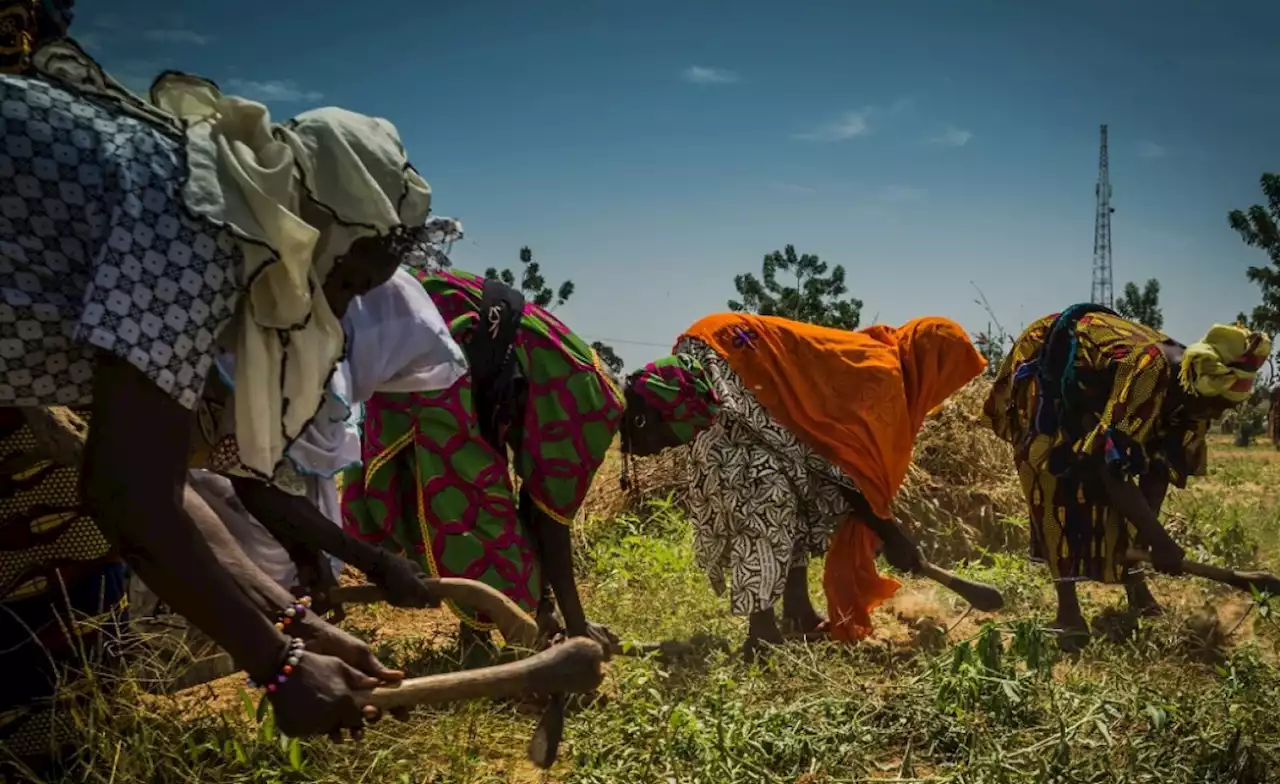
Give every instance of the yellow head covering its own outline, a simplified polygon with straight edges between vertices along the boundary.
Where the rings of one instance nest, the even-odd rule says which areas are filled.
[[[1248,399],[1259,369],[1271,352],[1271,341],[1267,336],[1240,326],[1215,325],[1202,340],[1186,348],[1181,366],[1180,380],[1183,387],[1189,393],[1204,397],[1221,397],[1233,403],[1239,403]]]

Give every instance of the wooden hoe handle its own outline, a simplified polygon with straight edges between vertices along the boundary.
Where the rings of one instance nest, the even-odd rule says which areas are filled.
[[[1240,572],[1225,568],[1184,559],[1181,564],[1182,570],[1187,573],[1232,586],[1249,592],[1255,588],[1259,591],[1280,596],[1280,579],[1268,572]],[[1130,548],[1126,554],[1126,559],[1132,563],[1151,563],[1151,554],[1138,548]]]
[[[424,582],[442,599],[473,608],[492,619],[508,644],[531,650],[537,648],[538,630],[535,620],[503,593],[481,582],[458,578],[427,578]],[[365,604],[383,601],[386,596],[377,585],[360,585],[335,588],[328,592],[328,599],[335,603]]]

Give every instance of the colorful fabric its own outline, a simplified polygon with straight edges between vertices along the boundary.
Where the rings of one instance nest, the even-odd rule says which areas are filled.
[[[695,557],[718,595],[728,591],[731,613],[743,616],[773,608],[783,595],[787,572],[826,552],[829,539],[841,520],[852,512],[841,489],[850,483],[840,470],[801,441],[763,408],[723,358],[707,345],[686,336],[677,344],[677,351],[697,359],[720,402],[719,416],[693,441],[687,503],[694,530]]]
[[[838,330],[772,317],[733,313],[708,316],[684,333],[716,349],[773,417],[847,474],[864,495],[875,515],[891,518],[890,504],[907,473],[915,438],[927,414],[980,373],[986,364],[960,325],[942,318],[921,318],[897,328],[877,326],[858,331]]]
[[[1109,313],[1089,313],[1079,318],[1073,331],[1074,408],[1064,412],[1059,397],[1044,396],[1036,363],[1058,315],[1048,316],[1032,324],[1015,343],[993,385],[984,407],[984,417],[997,436],[1014,446],[1016,465],[1027,501],[1032,525],[1032,559],[1047,561],[1053,579],[1120,582],[1126,570],[1123,554],[1134,532],[1110,506],[1100,474],[1106,468],[1130,477],[1158,475],[1183,488],[1188,477],[1205,473],[1207,420],[1192,420],[1181,410],[1170,410],[1166,404],[1175,380],[1175,370],[1161,347],[1172,342],[1164,334]]]
[[[367,403],[363,431],[364,464],[346,470],[339,485],[345,529],[371,542],[390,541],[433,576],[473,578],[498,589],[531,614],[536,611],[542,588],[541,573],[532,540],[519,516],[506,456],[495,451],[481,435],[468,375],[446,391],[423,393],[378,393]],[[449,605],[464,621],[481,628],[493,628],[490,620],[469,607]]]
[[[828,569],[824,571],[823,583],[830,615],[828,627],[831,638],[849,643],[870,636],[874,628],[871,619],[871,612],[893,597],[901,586],[899,581],[879,575],[875,563],[881,542],[875,533],[865,524],[839,525],[831,539],[827,556],[828,561],[840,564],[839,570]]]
[[[29,72],[33,53],[44,43],[56,37],[64,35],[73,17],[72,7],[74,0],[7,0],[0,9],[0,73],[20,74]]]
[[[854,521],[853,512],[844,498],[845,488],[857,488],[876,516],[891,519],[890,503],[905,477],[916,437],[927,414],[980,373],[986,364],[964,331],[956,323],[940,318],[919,319],[897,328],[877,326],[854,333],[775,318],[741,314],[722,314],[705,318],[687,330],[684,337],[711,347],[729,366],[764,414],[825,461],[816,474],[832,486],[826,492],[840,497],[840,502],[823,510]],[[869,633],[869,612],[891,594],[891,587],[877,575],[873,559],[862,558],[860,549],[844,545],[870,541],[863,535],[848,534],[842,541],[842,558],[828,557],[824,576],[833,637],[852,641]],[[812,479],[777,490],[799,496],[812,492]],[[732,421],[737,407],[724,404],[720,417]],[[778,526],[779,515],[763,524]],[[763,473],[779,470],[773,465]],[[806,468],[814,463],[806,456]]]
[[[69,687],[87,662],[97,666],[114,662],[119,650],[114,643],[127,626],[127,575],[125,565],[114,553],[91,518],[81,513],[78,471],[42,458],[19,408],[0,408],[0,553],[0,665],[7,674],[0,702],[0,743],[16,755],[30,756],[54,753],[74,737],[65,708],[54,710],[52,698],[76,693]]]
[[[520,422],[513,446],[516,472],[535,503],[549,517],[567,525],[572,522],[619,428],[624,404],[622,393],[613,383],[590,346],[544,308],[527,302],[515,342],[515,354],[527,393],[527,403],[514,421]],[[483,278],[460,270],[442,270],[435,273],[415,272],[451,329],[454,339],[465,348],[471,333],[481,323],[477,310],[482,296]]]
[[[1222,397],[1233,403],[1243,402],[1249,398],[1259,369],[1270,355],[1272,341],[1265,335],[1237,326],[1215,325],[1202,340],[1186,348],[1181,365],[1180,380],[1185,391],[1204,397]]]
[[[512,467],[538,509],[559,523],[570,524],[619,428],[623,397],[597,365],[593,350],[546,310],[527,302],[513,346],[523,392],[510,430],[500,436],[514,455],[514,467],[481,436],[469,375],[442,393],[378,394],[366,405],[363,429],[364,466],[344,472],[341,493],[346,527],[361,537],[378,542],[390,538],[406,552],[418,555],[431,574],[476,578],[502,591],[532,613],[541,595],[541,577],[531,539],[519,517],[511,475]],[[480,321],[478,310],[483,288],[482,278],[455,270],[414,271],[450,327],[454,339],[464,348]],[[465,621],[488,625],[468,608],[454,608]]]
[[[719,403],[716,393],[708,381],[706,373],[698,361],[690,355],[678,353],[649,363],[627,379],[628,387],[634,391],[652,417],[646,417],[646,424],[656,424],[668,429],[679,444],[690,443],[697,434],[706,429],[714,419]]]

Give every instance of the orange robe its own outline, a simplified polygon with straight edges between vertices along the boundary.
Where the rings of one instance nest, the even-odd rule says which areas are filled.
[[[919,318],[894,329],[879,325],[856,331],[827,328],[773,317],[728,313],[709,316],[692,325],[683,335],[706,345],[725,361],[771,417],[812,450],[840,469],[860,491],[877,517],[892,518],[891,503],[907,474],[915,439],[928,413],[982,372],[986,364],[961,326],[945,318]],[[850,641],[870,632],[869,611],[894,594],[899,584],[878,576],[874,564],[876,538],[865,526],[840,526],[830,544],[824,578],[833,636]]]

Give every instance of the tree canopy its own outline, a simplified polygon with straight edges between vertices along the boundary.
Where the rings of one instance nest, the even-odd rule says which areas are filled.
[[[510,269],[498,270],[492,266],[485,271],[485,279],[499,280],[507,285],[520,290],[527,301],[531,302],[550,311],[565,304],[575,293],[575,285],[572,280],[566,280],[553,290],[542,273],[539,263],[534,260],[531,248],[527,246],[520,248],[519,259],[521,266],[518,287],[516,272]],[[616,376],[620,374],[624,366],[624,362],[611,347],[599,341],[594,341],[591,346],[607,369]]]
[[[621,359],[611,347],[599,341],[594,341],[591,345],[592,349],[596,352],[600,360],[611,373],[616,376],[620,375],[625,365],[624,361]]]
[[[1130,282],[1125,285],[1122,298],[1116,303],[1116,312],[1128,319],[1136,321],[1156,330],[1162,330],[1164,322],[1162,311],[1159,302],[1160,282],[1154,278],[1147,281],[1141,290],[1136,283]]]
[[[859,326],[863,301],[847,296],[848,291],[844,266],[831,267],[814,254],[798,255],[793,245],[788,244],[783,250],[764,255],[760,279],[750,272],[735,276],[734,283],[740,298],[727,302],[729,310],[775,316],[836,328],[855,329]]]
[[[1266,200],[1266,205],[1254,205],[1245,210],[1232,210],[1228,216],[1229,224],[1247,245],[1261,249],[1268,255],[1267,265],[1249,267],[1246,273],[1248,279],[1260,287],[1262,298],[1261,303],[1253,309],[1252,314],[1241,319],[1253,328],[1274,336],[1280,331],[1280,225],[1280,174],[1268,173],[1260,177],[1261,189]]]
[[[519,259],[522,266],[517,287],[517,274],[510,269],[499,270],[490,266],[485,272],[485,278],[500,280],[507,285],[520,290],[527,300],[548,310],[552,310],[564,304],[573,295],[575,288],[572,280],[566,280],[559,285],[558,289],[551,289],[541,271],[540,264],[534,260],[531,248],[525,246],[520,249]]]

